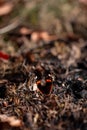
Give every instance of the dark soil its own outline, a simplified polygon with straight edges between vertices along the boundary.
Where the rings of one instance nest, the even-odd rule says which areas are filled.
[[[37,43],[32,43],[30,48],[24,48],[28,51],[20,51],[20,53],[10,57],[8,61],[1,60],[0,73],[0,113],[9,116],[16,116],[16,118],[21,120],[22,122],[21,126],[15,127],[10,126],[9,130],[10,129],[25,130],[37,129],[35,130],[46,130],[50,129],[57,130],[86,130],[87,128],[87,70],[86,72],[87,66],[87,41],[78,37],[78,39],[70,39],[67,34],[66,38],[53,41],[45,42],[41,40]],[[8,34],[8,39],[11,35],[11,39],[13,40],[15,36],[16,41],[15,44],[17,43],[18,52],[24,45],[17,42],[17,39],[24,37],[21,35],[15,35]],[[8,128],[5,123],[1,124],[2,130]],[[36,84],[38,90],[34,90]],[[29,38],[26,35],[25,37]],[[6,126],[6,128],[3,127]]]
[[[59,17],[57,13],[61,14],[55,10],[56,16],[62,20],[57,21],[57,23],[55,19],[52,27],[48,27],[49,22],[45,20],[48,24],[46,25],[48,32],[51,31],[48,37],[46,30],[44,38],[40,35],[45,30],[37,27],[32,29],[32,23],[28,27],[27,25],[20,22],[20,25],[10,30],[8,29],[6,33],[4,32],[0,37],[0,51],[5,53],[9,55],[4,55],[4,57],[0,58],[0,130],[87,130],[87,26],[83,23],[82,25],[78,19],[83,20],[79,18],[80,16],[78,12],[81,14],[81,10],[79,12],[77,8],[77,15],[78,15],[77,19],[73,18],[70,22],[68,20],[69,14],[65,19],[67,19],[63,22],[62,16]],[[31,21],[36,25],[36,21],[37,15],[34,20],[33,13],[38,12],[35,7],[35,11],[31,11]],[[7,17],[10,22],[9,15],[8,13],[3,20],[6,26],[7,22],[5,20]],[[44,6],[38,5],[42,8],[42,13],[44,16]],[[55,34],[60,30],[60,35]],[[68,8],[68,3],[64,9]],[[76,16],[74,10],[72,14]],[[34,32],[37,33],[34,38]],[[37,4],[41,1],[37,0]],[[45,0],[46,7],[51,4],[47,5]],[[59,25],[59,30],[56,30]],[[30,6],[32,7],[32,1]],[[70,29],[70,28],[72,28],[72,33]],[[55,33],[54,32],[52,36],[53,29]],[[43,5],[44,0],[41,4]],[[63,25],[64,29],[61,27]],[[50,18],[49,11],[48,13]],[[86,5],[83,6],[87,7]],[[25,19],[28,20],[28,18]]]

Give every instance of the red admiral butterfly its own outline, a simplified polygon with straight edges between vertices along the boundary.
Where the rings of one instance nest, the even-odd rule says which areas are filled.
[[[42,80],[39,80],[36,82],[38,90],[43,94],[45,95],[49,95],[51,93],[52,89],[52,79],[50,78],[51,79],[47,78],[49,79],[45,79],[45,83],[44,84]]]

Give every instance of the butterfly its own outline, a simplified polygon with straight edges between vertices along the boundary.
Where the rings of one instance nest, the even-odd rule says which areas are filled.
[[[36,82],[38,90],[43,94],[45,95],[49,95],[51,93],[52,89],[52,78],[46,78],[43,84],[43,80],[39,80]]]

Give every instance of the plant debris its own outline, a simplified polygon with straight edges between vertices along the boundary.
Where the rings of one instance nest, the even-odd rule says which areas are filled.
[[[0,129],[3,130],[49,130],[47,129],[54,130],[87,130],[87,40],[86,33],[87,31],[86,24],[83,24],[82,18],[81,11],[81,7],[80,10],[78,5],[75,10],[71,11],[69,15],[65,15],[65,11],[71,10],[69,4],[74,2],[68,1],[62,6],[62,2],[59,3],[62,9],[63,7],[62,13],[60,9],[55,6],[54,5],[55,9],[51,7],[53,3],[56,4],[53,0],[49,3],[45,3],[45,11],[43,5],[44,0],[37,0],[35,4],[36,6],[38,2],[38,6],[35,9],[31,10],[30,15],[31,16],[35,15],[35,18],[37,18],[35,11],[43,14],[47,14],[47,6],[49,11],[46,17],[42,23],[41,14],[39,14],[41,21],[39,28],[37,25],[37,28],[33,27],[31,23],[26,24],[25,20],[19,25],[10,29],[5,30],[0,37]],[[23,1],[27,7],[34,6],[34,0],[31,4],[26,1]],[[11,9],[5,16],[3,16],[3,20],[6,24],[4,17],[9,17]],[[40,25],[45,22],[47,30],[43,28],[45,25],[41,28]],[[31,20],[36,26],[37,24],[33,16]],[[50,24],[50,30],[46,22],[46,21]],[[51,15],[51,11],[54,10],[52,17]],[[61,15],[59,19],[59,15],[64,13],[64,16]],[[49,23],[51,18],[53,23]],[[39,6],[41,7],[41,11],[39,11]],[[28,20],[28,17],[25,17],[26,21]],[[21,2],[18,0],[17,4]],[[79,5],[81,1],[83,0],[79,0]],[[72,19],[70,15],[70,14],[72,14]],[[58,17],[56,20],[55,17],[56,16]],[[47,18],[50,18],[48,22]],[[58,13],[57,10],[61,12]]]

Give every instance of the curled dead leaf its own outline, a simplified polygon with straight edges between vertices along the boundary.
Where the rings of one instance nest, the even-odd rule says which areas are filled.
[[[79,0],[80,3],[87,5],[87,0]]]
[[[51,35],[47,32],[45,31],[41,31],[43,32],[33,32],[31,36],[31,40],[35,42],[39,41],[40,40],[44,40],[42,41],[48,42],[53,40],[57,40],[55,39],[59,38],[55,35]]]
[[[3,114],[1,115],[0,116],[0,122],[5,123],[7,122],[11,127],[18,127],[22,126],[22,124],[21,120],[17,119],[13,116],[9,117]]]
[[[40,39],[40,33],[38,32],[33,32],[31,36],[31,40],[35,42],[39,41]]]
[[[27,35],[32,33],[32,30],[25,27],[23,27],[20,29],[20,33],[23,35]]]
[[[7,3],[1,6],[0,7],[0,16],[6,15],[11,12],[13,7],[12,3]]]

